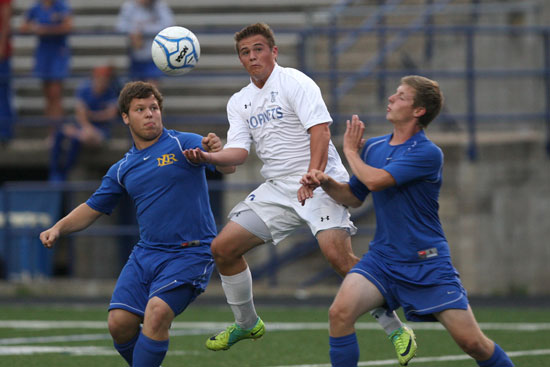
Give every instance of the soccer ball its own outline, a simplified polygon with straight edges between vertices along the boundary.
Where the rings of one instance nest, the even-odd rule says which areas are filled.
[[[178,26],[171,26],[160,31],[155,37],[151,45],[152,54],[152,58],[156,66],[164,73],[168,75],[182,75],[192,70],[198,62],[200,55],[200,45],[198,39],[191,31],[184,27]]]

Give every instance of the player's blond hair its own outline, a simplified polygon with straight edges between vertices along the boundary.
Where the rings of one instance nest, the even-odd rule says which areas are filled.
[[[444,97],[437,82],[428,78],[416,75],[410,75],[402,78],[400,83],[410,86],[415,90],[415,94],[413,103],[413,107],[423,107],[426,111],[424,115],[420,116],[418,122],[423,128],[427,127],[432,120],[439,114],[443,105]]]
[[[266,38],[268,45],[272,50],[275,45],[275,41],[274,34],[270,27],[265,23],[256,23],[248,26],[235,33],[234,37],[236,50],[239,54],[239,42],[244,39],[256,35],[261,35]]]

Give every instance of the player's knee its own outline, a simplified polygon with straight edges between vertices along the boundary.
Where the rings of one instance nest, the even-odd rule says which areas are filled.
[[[230,244],[222,240],[215,238],[211,245],[211,251],[216,263],[222,263],[229,262],[237,257],[237,253]]]
[[[166,310],[160,308],[156,309],[152,308],[149,313],[149,309],[145,319],[144,327],[154,334],[166,332],[168,330],[173,319]]]
[[[488,355],[490,358],[490,353],[486,347],[487,343],[485,343],[483,339],[479,337],[475,338],[471,337],[464,337],[457,340],[458,344],[463,351],[477,360],[483,360]]]
[[[135,336],[139,329],[139,319],[125,317],[123,311],[119,310],[113,310],[109,312],[108,321],[108,328],[113,340],[119,344],[122,344],[130,340]]]
[[[331,327],[336,327],[346,325],[353,324],[352,316],[351,311],[349,308],[342,304],[335,301],[329,308],[329,320]]]

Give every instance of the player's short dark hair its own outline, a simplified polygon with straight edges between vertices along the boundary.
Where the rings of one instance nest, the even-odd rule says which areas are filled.
[[[261,35],[265,37],[271,50],[276,45],[273,31],[271,29],[268,24],[262,23],[256,23],[248,26],[235,33],[234,37],[237,53],[239,53],[239,42],[244,39],[256,35]]]
[[[128,114],[130,106],[131,101],[136,98],[140,99],[147,98],[153,95],[156,99],[158,103],[160,109],[162,112],[163,102],[163,97],[159,90],[152,84],[147,82],[139,81],[134,81],[126,84],[121,91],[119,95],[118,102],[119,111],[122,115],[122,113]]]
[[[444,97],[437,82],[428,78],[416,75],[410,75],[402,78],[401,83],[412,87],[415,91],[413,106],[416,107],[425,107],[426,113],[420,117],[418,122],[423,128],[427,127],[432,120],[439,114],[443,105]]]

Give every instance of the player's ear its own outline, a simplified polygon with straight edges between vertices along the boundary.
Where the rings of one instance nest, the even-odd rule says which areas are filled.
[[[129,118],[128,114],[127,114],[123,112],[121,115],[124,123],[125,125],[129,125]]]
[[[426,108],[424,107],[416,107],[413,112],[415,118],[418,118],[422,116],[426,113]]]

